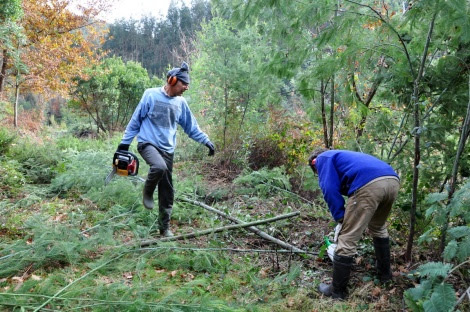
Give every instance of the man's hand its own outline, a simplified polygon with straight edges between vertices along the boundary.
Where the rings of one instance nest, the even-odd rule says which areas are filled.
[[[209,141],[204,145],[209,148],[209,151],[208,156],[213,156],[215,152],[215,148],[213,143],[210,141]]]
[[[121,150],[127,151],[129,150],[129,146],[131,145],[127,144],[121,144],[123,143],[119,144],[117,149],[118,151]]]

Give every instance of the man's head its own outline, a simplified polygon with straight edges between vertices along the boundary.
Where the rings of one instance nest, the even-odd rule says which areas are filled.
[[[328,151],[330,149],[322,148],[316,148],[310,155],[308,161],[309,166],[310,166],[314,173],[316,173],[317,172],[316,167],[316,158],[321,154],[324,152]]]
[[[179,96],[189,88],[190,79],[189,76],[189,67],[187,63],[183,61],[181,67],[171,69],[167,74],[167,88],[166,88],[168,95],[173,96]]]

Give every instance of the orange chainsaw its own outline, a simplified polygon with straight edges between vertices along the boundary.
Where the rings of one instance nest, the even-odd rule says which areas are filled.
[[[143,178],[137,177],[139,166],[139,162],[138,157],[134,154],[128,151],[124,150],[119,150],[114,153],[113,160],[112,169],[105,179],[105,186],[112,180],[115,175],[136,177],[138,179],[142,181],[146,181]]]

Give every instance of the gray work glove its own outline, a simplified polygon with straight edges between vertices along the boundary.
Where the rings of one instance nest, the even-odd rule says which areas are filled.
[[[333,243],[330,244],[327,248],[327,253],[331,261],[333,261],[336,248],[337,248],[338,241],[338,237],[340,232],[342,228],[342,223],[340,222],[336,225],[335,229]]]
[[[336,243],[334,243],[330,244],[327,248],[327,252],[328,256],[332,262],[333,260],[334,262],[334,256],[337,245]]]
[[[342,228],[342,224],[341,222],[337,224],[335,228],[335,232],[333,242],[337,244],[338,242],[338,237]]]

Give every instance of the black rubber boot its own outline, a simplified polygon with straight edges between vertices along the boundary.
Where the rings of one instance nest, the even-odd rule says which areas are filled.
[[[385,283],[392,280],[392,275],[390,262],[390,245],[389,238],[374,237],[373,240],[376,258],[376,264],[378,277],[381,283]]]
[[[143,204],[145,208],[150,210],[154,208],[154,200],[153,195],[162,175],[162,171],[158,169],[153,169],[152,167],[149,171],[148,176],[145,182],[145,184],[143,188]]]
[[[153,194],[156,188],[156,184],[154,184],[148,180],[145,183],[143,190],[143,204],[145,208],[150,210],[154,208],[154,201]]]
[[[331,297],[337,299],[345,299],[347,295],[347,286],[349,281],[351,268],[353,263],[353,257],[342,256],[338,255],[334,255],[333,268],[333,280],[332,284],[319,283],[318,291],[326,296]]]
[[[164,237],[172,237],[175,235],[170,231],[172,230],[167,229],[165,230],[160,230],[160,235]]]

